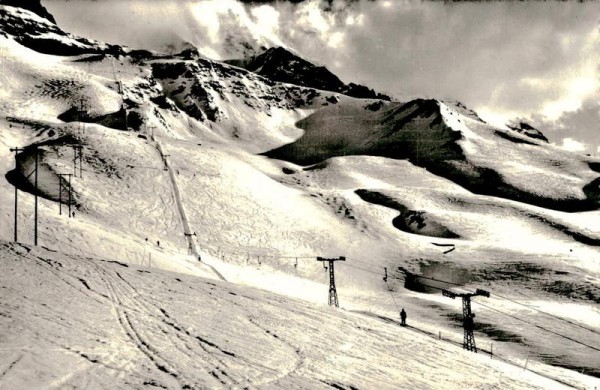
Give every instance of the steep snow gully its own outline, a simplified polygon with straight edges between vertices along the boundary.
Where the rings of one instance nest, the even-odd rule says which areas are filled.
[[[181,197],[175,174],[168,159],[168,155],[164,153],[163,149],[159,141],[155,137],[153,133],[150,138],[154,144],[168,173],[174,197],[181,220],[186,241],[188,244],[188,251],[198,260],[210,268],[219,279],[224,281],[226,280],[220,272],[213,266],[202,261],[201,255],[198,249],[196,242],[193,238],[195,234],[190,227],[189,222]]]

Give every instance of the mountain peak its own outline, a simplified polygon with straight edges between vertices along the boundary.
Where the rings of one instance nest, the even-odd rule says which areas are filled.
[[[517,120],[506,125],[508,128],[531,138],[541,140],[545,142],[549,142],[542,132],[529,124],[521,120]]]
[[[246,69],[275,81],[298,85],[323,90],[341,93],[353,97],[360,98],[390,100],[390,97],[376,92],[365,86],[353,83],[346,84],[324,66],[318,66],[302,58],[282,47],[272,47],[258,55],[239,60],[230,60],[226,62]]]
[[[0,0],[0,21],[0,35],[11,36],[15,41],[28,48],[40,53],[64,56],[70,56],[95,53],[108,53],[117,55],[125,53],[125,49],[119,46],[107,44],[70,34],[64,31],[55,23],[54,19],[41,4],[39,0]]]
[[[16,7],[28,10],[50,21],[55,24],[57,24],[52,14],[49,13],[45,7],[41,4],[41,0],[0,0],[0,5],[4,5]]]

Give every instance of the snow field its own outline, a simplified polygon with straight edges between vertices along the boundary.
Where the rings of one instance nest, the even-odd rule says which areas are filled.
[[[139,388],[149,384],[171,388],[192,387],[325,388],[332,385],[362,388],[563,388],[560,384],[516,367],[464,351],[459,348],[401,328],[362,316],[333,310],[246,287],[142,267],[92,259],[84,260],[57,252],[3,243],[1,264],[4,296],[0,307],[6,319],[2,324],[3,388],[21,388],[29,386]],[[582,385],[591,385],[585,377],[571,372],[569,380]]]

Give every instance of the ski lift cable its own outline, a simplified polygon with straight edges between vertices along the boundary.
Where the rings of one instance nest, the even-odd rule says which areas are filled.
[[[564,318],[552,314],[501,295],[494,293],[494,296],[499,298],[533,310],[552,317],[558,320],[568,323],[572,325],[589,331],[596,334],[600,334],[600,332]],[[260,255],[267,258],[290,259],[296,259],[301,260],[318,258],[316,256],[301,256],[287,255],[283,256],[267,255]],[[419,278],[448,284],[461,287],[465,285],[436,278],[418,275],[414,276]],[[353,265],[348,262],[343,263],[348,266],[370,274],[379,275],[378,272],[373,271]],[[384,267],[378,266],[368,262],[356,259],[352,259],[352,262],[356,262],[379,268],[386,268]],[[439,290],[445,290],[439,287],[421,283],[423,285],[427,287]],[[251,257],[258,254],[250,253]],[[235,252],[235,254],[241,254],[244,252]],[[397,305],[392,294],[396,308]],[[533,324],[532,325],[540,327],[539,325]],[[220,251],[225,252],[234,253],[228,251]],[[500,311],[492,308],[492,310]],[[560,335],[562,337],[569,337]]]
[[[566,322],[570,324],[581,328],[597,334],[600,334],[600,332],[596,330],[586,327],[577,323],[561,317],[552,314],[528,305],[517,301],[510,298],[505,297],[494,292],[494,296],[496,296],[500,298],[531,309],[536,311],[547,315],[559,320]]]
[[[555,335],[570,341],[600,352],[600,348],[587,344],[571,337],[557,332],[521,318],[476,301],[475,303],[491,310],[528,324]],[[511,299],[500,295],[494,294],[500,298],[532,309],[551,316],[557,319],[567,322],[571,324],[596,333],[598,332],[565,319],[553,315]],[[416,277],[462,287],[463,284],[456,283],[430,277],[415,275]],[[308,259],[316,258],[318,256],[279,256],[263,255],[264,257],[279,258]],[[368,273],[379,275],[379,273],[353,265],[346,262],[345,265]],[[397,311],[399,309],[396,300],[391,290],[387,281],[385,281]],[[423,286],[439,290],[445,290],[442,288],[423,283],[421,283]],[[360,260],[352,259],[353,261],[374,266],[371,264]],[[229,251],[220,251],[224,253]]]
[[[354,261],[368,265],[373,267],[380,268],[384,268],[384,267],[372,264],[372,263],[356,259],[353,258],[352,261]]]
[[[600,332],[596,330],[586,327],[577,323],[561,317],[552,314],[541,310],[536,308],[517,301],[513,299],[494,293],[494,296],[531,309],[547,315],[570,324],[597,334],[600,334]],[[456,286],[462,286],[464,285],[444,280],[417,275],[415,275],[416,277],[444,283]],[[433,287],[432,285],[428,287]]]
[[[389,292],[391,296],[395,307],[399,314],[400,311],[394,296],[388,282],[386,280],[385,282],[388,288],[388,292]]]
[[[576,343],[589,348],[600,352],[600,348],[585,343],[573,338],[554,331],[531,322],[511,314],[502,311],[494,308],[482,303],[475,301],[474,303],[478,304],[491,310],[505,315],[538,328],[546,331],[555,335]]]
[[[504,312],[482,303],[475,301],[474,303],[478,304],[491,310],[505,315],[536,327],[563,338],[595,350],[600,351],[600,348],[592,346],[578,340],[562,334],[541,326],[534,323],[513,315]],[[443,290],[445,289],[425,284],[422,285],[436,289]]]
[[[456,283],[439,279],[429,277],[418,275],[414,275],[414,276],[419,278],[426,279],[430,280],[444,283],[456,286],[464,286],[464,284]]]
[[[365,272],[377,275],[381,275],[381,273],[376,272],[352,265],[347,262],[343,264],[345,265]]]

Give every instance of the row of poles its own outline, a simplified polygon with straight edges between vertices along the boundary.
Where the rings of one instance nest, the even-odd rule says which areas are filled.
[[[68,192],[67,199],[69,218],[74,217],[71,210],[72,202],[72,196],[71,177],[77,177],[77,163],[79,160],[79,177],[82,178],[83,145],[70,145],[73,149],[74,153],[73,160],[73,173],[61,173],[57,174],[59,181],[59,190],[58,194],[59,210],[59,215],[62,215],[62,206],[63,202],[62,197],[63,193]],[[9,150],[15,153],[15,173],[17,174],[19,168],[18,159],[18,154],[30,149],[34,150],[35,160],[35,169],[24,178],[28,179],[34,174],[34,188],[33,192],[34,196],[34,245],[38,246],[38,200],[39,188],[38,184],[39,160],[40,148],[36,145],[28,148],[14,147]],[[18,242],[18,186],[15,181],[14,206],[14,242]]]

